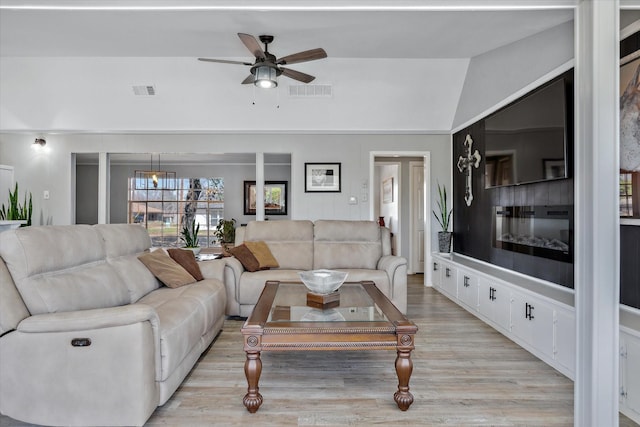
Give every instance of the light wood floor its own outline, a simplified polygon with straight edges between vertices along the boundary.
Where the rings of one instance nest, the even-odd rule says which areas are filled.
[[[397,379],[394,368],[395,353],[382,351],[365,354],[354,352],[280,353],[262,353],[263,369],[259,387],[265,401],[256,414],[248,413],[241,402],[247,387],[243,369],[245,357],[242,350],[241,321],[227,320],[224,330],[174,395],[163,407],[157,409],[148,422],[148,426],[345,426],[375,425],[434,426],[439,425],[472,426],[573,426],[573,383],[568,379],[465,311],[433,289],[422,287],[422,275],[410,276],[408,317],[421,328],[416,336],[416,348],[412,354],[414,369],[410,384],[415,401],[407,412],[400,411],[393,400]],[[0,417],[0,426],[27,426],[6,417]],[[621,414],[620,426],[638,426]]]

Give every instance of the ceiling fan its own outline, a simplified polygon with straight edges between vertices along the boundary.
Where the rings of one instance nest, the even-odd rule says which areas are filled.
[[[255,57],[255,62],[252,63],[248,62],[224,60],[220,59],[198,58],[201,61],[221,63],[245,65],[251,67],[249,76],[242,81],[242,84],[253,84],[259,87],[266,88],[272,88],[277,86],[277,76],[284,75],[295,80],[305,83],[313,81],[315,77],[305,73],[282,67],[282,65],[286,65],[326,58],[328,54],[321,48],[313,49],[278,58],[268,51],[268,45],[273,41],[274,37],[270,35],[260,35],[259,38],[264,45],[264,51],[261,47],[256,38],[251,35],[243,33],[238,33],[239,37],[244,44]]]

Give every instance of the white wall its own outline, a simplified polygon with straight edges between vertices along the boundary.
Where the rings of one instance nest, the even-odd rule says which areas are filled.
[[[359,60],[329,58],[309,65],[304,63],[295,69],[318,76],[313,84],[332,84],[333,96],[329,98],[293,98],[288,96],[288,86],[297,82],[281,76],[279,88],[271,91],[258,90],[252,85],[240,85],[247,73],[242,67],[204,63],[191,58],[133,58],[3,57],[0,63],[0,131],[47,130],[52,131],[153,132],[236,131],[240,132],[317,131],[343,132],[364,131],[449,131],[468,66],[469,59],[390,60],[374,59]],[[158,95],[144,97],[134,96],[132,86],[154,84]]]
[[[573,22],[568,22],[556,27],[472,58],[454,119],[452,128],[456,129],[492,108],[524,87],[574,58],[574,45]]]
[[[369,202],[361,202],[362,183],[368,184],[370,152],[390,150],[401,152],[430,151],[432,164],[431,175],[432,182],[450,183],[450,164],[451,148],[449,135],[441,134],[265,134],[261,135],[237,134],[46,134],[47,151],[37,152],[31,148],[34,138],[42,134],[29,133],[11,134],[0,134],[0,164],[15,166],[15,178],[21,189],[33,191],[34,215],[34,224],[71,224],[74,193],[71,186],[72,174],[71,153],[80,152],[92,153],[101,152],[124,153],[128,152],[145,153],[149,152],[232,153],[262,152],[273,153],[291,153],[290,216],[294,219],[369,219]],[[342,162],[342,193],[304,193],[304,162]],[[358,205],[348,204],[349,196],[358,197]],[[43,201],[43,190],[49,190],[51,198]],[[432,242],[438,242],[434,234]]]

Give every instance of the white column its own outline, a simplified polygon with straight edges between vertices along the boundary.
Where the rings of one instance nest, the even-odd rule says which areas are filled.
[[[262,221],[265,219],[264,202],[264,153],[260,152],[256,154],[256,221]]]
[[[619,0],[579,0],[576,18],[576,83],[575,182],[575,268],[577,351],[574,413],[574,425],[582,427],[618,426],[619,347],[619,224],[618,201],[619,157]]]
[[[110,213],[109,200],[110,188],[109,184],[110,178],[110,167],[109,154],[100,151],[99,156],[98,187],[98,224],[107,224],[110,220]]]

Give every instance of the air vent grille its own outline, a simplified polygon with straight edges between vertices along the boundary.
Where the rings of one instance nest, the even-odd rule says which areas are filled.
[[[132,86],[134,94],[134,95],[139,96],[152,96],[156,95],[156,90],[154,86],[152,85],[136,85]]]
[[[308,84],[304,85],[289,85],[289,97],[332,97],[332,85],[325,84],[323,85],[311,85]]]

